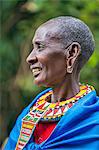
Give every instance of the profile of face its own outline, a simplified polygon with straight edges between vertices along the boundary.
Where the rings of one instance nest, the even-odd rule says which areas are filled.
[[[53,37],[53,31],[54,33],[56,29],[55,28],[47,25],[48,26],[42,26],[37,30],[33,39],[33,49],[27,58],[27,62],[29,63],[31,71],[32,71],[34,79],[35,84],[39,85],[48,86],[52,86],[56,85],[60,83],[64,80],[66,73],[66,59],[64,50],[62,49],[62,45],[57,38]]]
[[[29,63],[31,71],[32,71],[34,79],[34,83],[40,86],[40,85],[44,86],[51,87],[59,85],[63,82],[64,82],[68,74],[69,73],[67,72],[72,73],[73,69],[74,66],[73,66],[76,59],[79,54],[80,50],[79,45],[77,42],[76,45],[78,46],[74,47],[75,43],[74,44],[72,43],[64,48],[63,49],[63,44],[57,34],[58,28],[58,27],[52,24],[46,24],[48,25],[43,25],[38,28],[34,36],[33,41],[33,49],[27,58],[27,62]],[[65,50],[68,48],[65,48],[70,46],[71,48],[67,51]]]

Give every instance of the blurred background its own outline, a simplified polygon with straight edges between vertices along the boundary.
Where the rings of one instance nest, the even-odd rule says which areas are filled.
[[[56,17],[62,15],[73,16],[79,18],[85,22],[90,28],[93,34],[95,39],[96,45],[95,51],[93,55],[82,71],[81,76],[81,83],[87,83],[94,86],[99,96],[99,0],[42,0],[2,0],[0,3],[0,21],[1,25],[0,30],[1,34],[0,49],[0,72],[1,70],[0,77],[0,133],[0,137],[1,145],[4,140],[9,134],[16,120],[17,116],[21,113],[22,109],[28,105],[37,94],[45,88],[40,88],[34,85],[32,75],[26,62],[26,58],[31,50],[32,46],[31,42],[35,31],[38,27],[40,25],[52,17]]]

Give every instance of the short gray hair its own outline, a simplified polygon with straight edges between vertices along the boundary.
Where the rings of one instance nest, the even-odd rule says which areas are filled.
[[[59,31],[57,35],[58,35],[58,36],[61,40],[62,43],[63,41],[63,45],[66,46],[67,46],[73,42],[78,42],[80,44],[81,48],[81,54],[78,59],[79,63],[78,64],[78,70],[80,71],[81,69],[88,60],[92,54],[94,50],[95,46],[94,38],[93,37],[92,33],[89,28],[84,22],[79,19],[73,17],[67,16],[62,16],[58,17],[51,19],[44,24],[50,24],[50,23],[54,25],[58,26],[58,31]]]

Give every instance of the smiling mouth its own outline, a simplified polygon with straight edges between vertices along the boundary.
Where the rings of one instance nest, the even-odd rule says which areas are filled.
[[[42,69],[40,68],[33,68],[32,71],[34,77],[36,77],[40,74]]]

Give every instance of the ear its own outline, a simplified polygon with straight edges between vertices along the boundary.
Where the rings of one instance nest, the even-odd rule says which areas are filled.
[[[66,51],[67,65],[67,73],[72,73],[73,71],[74,66],[77,58],[80,54],[81,52],[81,47],[79,43],[75,42],[73,42],[69,47],[67,51]]]

